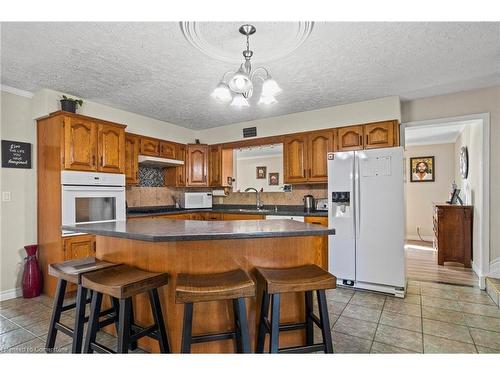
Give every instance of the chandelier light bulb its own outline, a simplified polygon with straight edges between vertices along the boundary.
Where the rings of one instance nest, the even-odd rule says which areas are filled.
[[[274,79],[270,78],[268,78],[263,82],[262,93],[265,96],[274,96],[280,93],[282,90]]]
[[[244,71],[241,66],[240,68],[233,76],[230,80],[229,83],[229,88],[233,91],[237,93],[244,93],[248,91],[253,88],[253,85],[250,78],[249,77]]]
[[[239,108],[249,107],[249,104],[247,99],[241,94],[236,94],[233,99],[231,103],[231,106]]]
[[[219,101],[223,102],[227,102],[231,101],[232,97],[231,91],[228,86],[224,82],[220,82],[214,90],[211,95],[214,98]]]
[[[274,96],[270,95],[263,95],[263,93],[260,97],[258,104],[271,105],[277,103],[277,101]]]

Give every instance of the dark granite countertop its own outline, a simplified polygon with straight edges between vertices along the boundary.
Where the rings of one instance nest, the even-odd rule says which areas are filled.
[[[173,220],[165,219],[151,220],[146,218],[142,219],[113,222],[69,225],[63,225],[62,229],[83,233],[145,241],[159,242],[174,241],[205,240],[238,239],[243,239],[277,237],[310,236],[321,236],[334,234],[335,230],[312,224],[285,219],[279,220],[246,220],[224,221]]]
[[[248,214],[276,215],[289,216],[328,216],[328,211],[318,211],[304,212],[303,206],[289,205],[280,205],[276,206],[272,205],[264,206],[263,210],[257,210],[254,205],[215,205],[210,209],[187,209],[177,208],[174,206],[156,206],[134,207],[129,207],[127,210],[127,217],[136,217],[156,215],[163,215],[180,213],[201,212],[235,213]]]

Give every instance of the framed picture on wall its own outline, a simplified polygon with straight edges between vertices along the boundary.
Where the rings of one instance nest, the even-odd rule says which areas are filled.
[[[259,179],[264,179],[266,178],[267,168],[266,166],[257,166],[256,169],[256,178]]]
[[[279,173],[269,173],[269,185],[271,186],[275,186],[279,185]]]
[[[434,156],[425,156],[423,157],[414,157],[410,158],[410,169],[411,173],[410,178],[410,182],[435,182],[435,167]]]

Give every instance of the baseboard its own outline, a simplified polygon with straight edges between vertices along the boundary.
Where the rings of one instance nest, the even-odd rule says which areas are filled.
[[[16,289],[12,289],[3,291],[0,292],[0,301],[3,301],[16,298],[22,296],[22,289],[20,288],[14,288]]]
[[[500,258],[498,258],[489,263],[491,264],[489,266],[489,271],[488,276],[494,278],[499,278],[500,280]]]
[[[417,235],[406,235],[406,240],[410,240],[419,241],[423,240],[429,242],[433,242],[434,238],[433,236],[421,236],[421,238]]]

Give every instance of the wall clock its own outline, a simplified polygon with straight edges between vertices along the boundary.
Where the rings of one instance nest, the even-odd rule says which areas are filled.
[[[468,176],[469,163],[468,156],[468,151],[466,146],[462,146],[460,150],[460,171],[462,178],[466,179]]]

